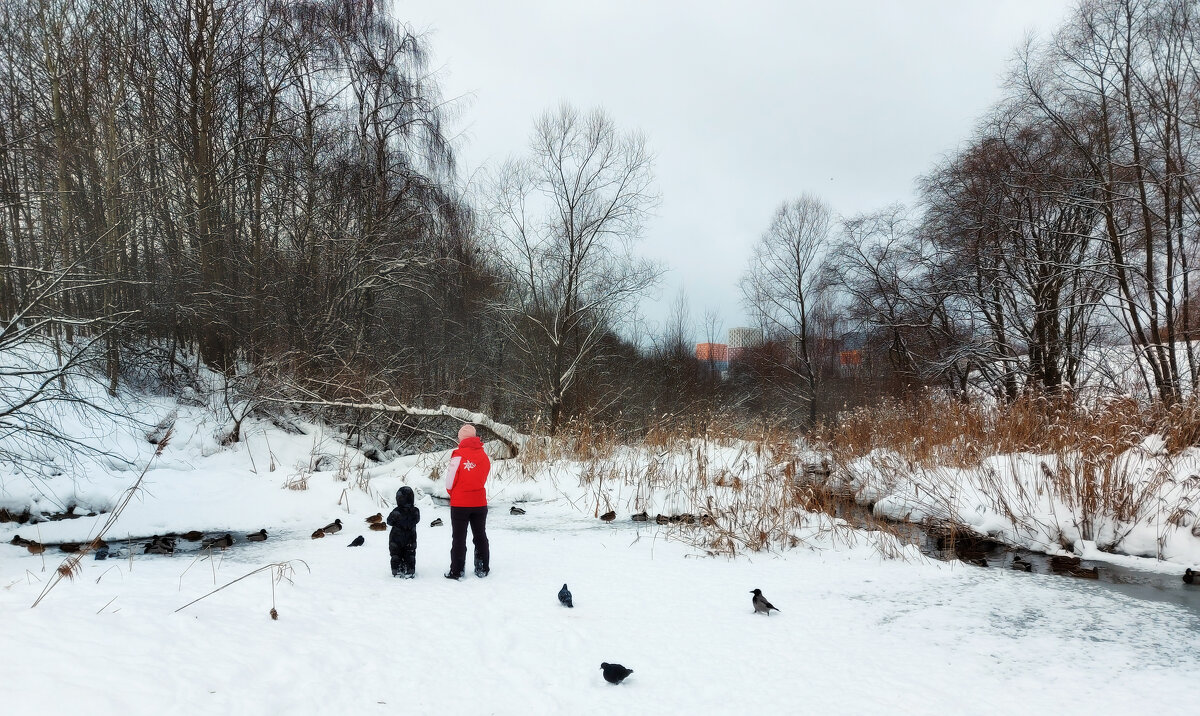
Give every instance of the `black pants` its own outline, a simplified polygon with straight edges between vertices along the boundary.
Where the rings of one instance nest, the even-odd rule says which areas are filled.
[[[450,573],[460,576],[464,570],[466,551],[466,532],[469,523],[473,539],[475,570],[487,572],[490,568],[489,542],[486,533],[486,520],[488,507],[451,507],[452,543]]]
[[[415,562],[416,542],[415,537],[410,541],[389,543],[389,549],[391,557],[391,567],[393,575],[411,576],[415,574]]]

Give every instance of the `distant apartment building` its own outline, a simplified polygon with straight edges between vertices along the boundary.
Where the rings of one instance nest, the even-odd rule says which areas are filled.
[[[728,335],[728,360],[733,361],[738,361],[746,350],[758,347],[763,344],[763,333],[760,328],[742,327],[730,328]]]
[[[729,367],[728,344],[712,343],[701,343],[696,345],[695,350],[695,356],[698,361],[710,367],[714,370],[722,374],[726,373]]]

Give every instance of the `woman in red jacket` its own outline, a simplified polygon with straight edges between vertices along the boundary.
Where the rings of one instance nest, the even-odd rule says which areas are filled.
[[[473,538],[475,575],[479,577],[488,576],[490,563],[489,544],[485,530],[488,507],[485,485],[490,469],[490,462],[472,424],[463,424],[458,433],[459,445],[453,452],[445,473],[446,489],[450,498],[452,535],[451,562],[450,569],[444,576],[451,579],[461,579],[464,569],[466,550],[466,532],[469,524]]]

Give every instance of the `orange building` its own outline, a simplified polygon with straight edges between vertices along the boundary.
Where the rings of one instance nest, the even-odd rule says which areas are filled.
[[[695,356],[697,360],[707,362],[728,362],[728,347],[726,344],[710,343],[698,343],[695,348]]]

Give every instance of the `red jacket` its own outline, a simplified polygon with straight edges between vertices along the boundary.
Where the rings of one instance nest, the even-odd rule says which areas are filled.
[[[486,507],[487,503],[485,484],[490,471],[490,461],[483,448],[481,440],[477,437],[468,437],[462,441],[453,453],[445,474],[446,487],[452,507]]]

